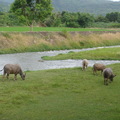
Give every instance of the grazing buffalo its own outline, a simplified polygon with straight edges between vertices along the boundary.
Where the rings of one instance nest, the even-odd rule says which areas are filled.
[[[103,71],[106,67],[104,64],[99,63],[95,63],[93,66],[93,73],[94,75],[97,71],[101,71],[101,75]]]
[[[83,59],[82,64],[82,70],[85,70],[88,66],[88,60],[87,59]]]
[[[111,68],[107,68],[103,70],[104,81],[104,85],[108,85],[108,80],[109,78],[110,82],[112,82],[114,77],[117,75],[114,75],[112,69]]]
[[[20,74],[21,77],[24,81],[25,79],[26,74],[24,74],[21,68],[18,64],[6,64],[3,69],[4,70],[3,74],[3,78],[7,73],[7,78],[9,78],[9,74],[14,74],[15,76],[14,75],[14,80],[17,80],[17,74]],[[1,71],[2,71],[2,70],[1,69]]]

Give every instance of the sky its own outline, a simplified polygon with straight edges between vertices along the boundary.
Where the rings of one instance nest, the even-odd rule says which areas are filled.
[[[119,2],[120,0],[110,0],[114,2]]]

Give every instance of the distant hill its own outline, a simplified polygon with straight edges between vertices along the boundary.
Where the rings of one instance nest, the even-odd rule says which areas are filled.
[[[76,12],[85,12],[95,14],[100,14],[105,15],[106,13],[115,12],[120,12],[120,2],[113,2],[109,0],[52,0],[53,8],[54,6],[54,11],[61,11],[59,12],[63,11]],[[0,0],[0,11],[4,11],[9,10],[9,7],[12,2],[14,2],[14,0]]]
[[[10,5],[11,4],[2,0],[0,0],[0,11],[3,11],[1,12],[5,11],[5,12],[9,10]]]
[[[9,10],[10,6],[10,4],[14,2],[14,0],[0,0],[0,11],[1,11],[5,12]]]
[[[15,1],[16,0],[0,0],[0,2],[4,2],[3,1],[6,3],[11,3]]]
[[[55,9],[55,11],[62,11],[77,12],[85,12],[95,14],[101,14],[103,15],[107,13],[114,12],[120,12],[120,2],[114,2],[107,0],[51,0],[54,2],[52,2]]]

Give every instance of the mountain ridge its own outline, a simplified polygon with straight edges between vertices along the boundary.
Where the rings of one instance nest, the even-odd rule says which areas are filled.
[[[60,12],[64,11],[75,12],[82,12],[89,13],[97,15],[99,14],[104,15],[107,13],[114,12],[120,12],[120,2],[115,2],[108,0],[52,0],[52,4],[53,4],[54,11]],[[4,3],[3,0],[0,0],[0,12],[2,8],[2,11],[4,11],[4,8],[8,10],[11,3],[15,1],[13,0],[4,0]]]
[[[55,11],[62,11],[77,12],[85,12],[95,14],[104,14],[112,12],[120,12],[120,2],[114,2],[107,0],[56,0],[58,1],[54,0],[52,2],[52,3],[55,9]]]

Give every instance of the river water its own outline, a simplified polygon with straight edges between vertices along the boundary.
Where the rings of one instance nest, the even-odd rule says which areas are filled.
[[[44,61],[40,58],[43,56],[54,56],[58,54],[63,53],[63,54],[67,53],[71,51],[75,52],[92,50],[104,48],[116,47],[120,47],[120,46],[110,46],[108,47],[101,47],[91,48],[83,49],[67,50],[53,51],[37,52],[18,53],[16,54],[8,54],[0,55],[0,69],[3,69],[4,65],[9,63],[12,64],[18,64],[22,67],[23,71],[34,71],[38,70],[53,69],[66,68],[81,67],[82,63],[82,60],[74,60],[70,59],[66,60],[56,60]],[[97,62],[102,63],[106,65],[116,63],[120,63],[120,61],[116,60],[89,60],[89,66],[93,66],[93,64]],[[1,75],[1,71],[0,73]]]

